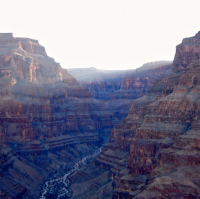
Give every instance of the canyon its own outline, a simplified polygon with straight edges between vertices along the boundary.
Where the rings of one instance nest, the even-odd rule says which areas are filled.
[[[100,198],[126,199],[169,198],[200,198],[200,185],[199,168],[200,164],[199,143],[199,127],[200,83],[199,79],[200,73],[200,31],[194,37],[183,39],[182,43],[176,47],[176,52],[171,73],[164,76],[156,80],[153,85],[143,97],[133,100],[130,105],[128,116],[121,121],[121,124],[116,125],[112,130],[109,141],[102,149],[101,153],[94,161],[95,166],[91,169],[92,171],[99,170],[100,175],[96,175],[92,180],[88,178],[85,182],[85,185],[94,181],[99,183],[94,192],[86,191],[81,194],[90,198],[95,198],[92,194]],[[74,198],[85,198],[77,194],[77,187],[82,183],[72,178],[72,182],[71,189],[74,190]],[[84,176],[89,175],[88,169],[84,169]]]
[[[103,71],[95,68],[81,69],[63,69],[60,65],[47,55],[45,49],[37,40],[13,37],[12,33],[0,33],[0,198],[10,199],[15,198],[43,198],[74,198],[110,199],[185,198],[200,198],[200,179],[199,174],[200,156],[199,152],[200,144],[199,132],[200,122],[199,112],[200,98],[200,31],[194,37],[183,39],[182,43],[177,46],[174,61],[160,61],[148,63],[134,70],[116,71]],[[55,186],[50,186],[56,182]]]
[[[146,94],[157,78],[165,75],[170,73],[172,68],[172,61],[157,61],[153,62],[147,63],[140,67],[136,69],[128,70],[100,70],[93,67],[89,68],[68,69],[68,72],[72,75],[77,78],[81,85],[88,89],[94,98],[103,102],[104,104],[120,121],[128,115],[129,106],[131,101],[140,97]]]
[[[107,139],[114,124],[118,123],[118,119],[106,108],[102,102],[94,99],[91,95],[74,77],[70,75],[66,69],[61,68],[60,64],[55,62],[53,58],[48,57],[43,46],[40,45],[37,40],[25,38],[16,38],[10,33],[2,33],[0,36],[0,141],[0,166],[0,198],[39,198],[43,184],[50,174],[64,168],[68,169],[77,161],[95,150]]]

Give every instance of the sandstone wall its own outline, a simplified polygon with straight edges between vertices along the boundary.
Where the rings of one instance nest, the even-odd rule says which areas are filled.
[[[38,43],[38,41],[26,38],[15,38],[11,33],[2,33],[0,36],[0,158],[1,162],[0,173],[0,197],[9,198],[18,198],[22,197],[39,198],[40,190],[40,186],[48,176],[52,172],[59,169],[64,164],[69,165],[90,151],[95,149],[108,137],[113,126],[117,121],[116,117],[100,102],[92,98],[91,94],[65,69],[61,68],[60,64],[55,62],[53,58],[48,57],[43,46]]]
[[[148,63],[150,64],[145,64],[141,67],[137,69],[133,73],[127,72],[125,77],[123,79],[119,90],[117,90],[110,94],[110,96],[104,99],[104,103],[106,107],[107,107],[121,120],[127,116],[128,114],[129,106],[132,100],[139,98],[143,96],[147,93],[150,88],[158,78],[170,73],[172,67],[171,62],[157,61],[159,62]]]
[[[155,82],[146,95],[131,102],[128,116],[122,120],[121,124],[114,127],[111,134],[109,143],[103,148],[102,153],[96,160],[95,164],[100,167],[110,170],[110,175],[113,180],[113,198],[135,198],[139,199],[150,198],[200,198],[199,155],[199,104],[200,106],[199,83],[200,61],[198,57],[200,37],[200,33],[197,33],[194,37],[185,39],[178,45],[173,65],[172,73],[157,80]],[[123,156],[124,153],[128,153],[128,156]],[[117,157],[112,156],[117,153]]]

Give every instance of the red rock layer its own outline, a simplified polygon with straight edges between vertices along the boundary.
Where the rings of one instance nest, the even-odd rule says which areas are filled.
[[[125,118],[128,114],[129,106],[132,100],[139,98],[146,94],[157,78],[158,78],[165,75],[170,73],[172,67],[171,62],[157,61],[159,62],[148,63],[137,69],[136,71],[132,72],[127,72],[126,76],[123,79],[121,84],[120,89],[114,92],[108,97],[104,100],[105,105],[117,116],[121,119]]]
[[[131,103],[128,117],[122,121],[121,125],[115,126],[112,131],[109,142],[104,148],[101,155],[96,160],[96,165],[102,167],[111,169],[110,171],[114,180],[114,189],[113,198],[135,198],[139,199],[150,198],[200,198],[200,181],[199,170],[200,162],[199,153],[200,139],[199,135],[200,113],[199,114],[200,96],[199,91],[200,61],[197,55],[199,51],[200,33],[197,33],[194,37],[183,40],[182,44],[178,45],[173,65],[172,73],[156,81],[147,94]],[[123,160],[110,160],[106,154],[114,153],[118,150],[118,155],[128,152],[129,155]],[[122,164],[127,161],[127,164]]]
[[[1,175],[0,184],[0,189],[4,198],[18,198],[25,194],[30,194],[27,196],[38,198],[39,191],[38,184],[51,172],[60,167],[60,163],[56,166],[60,160],[65,160],[67,165],[71,154],[76,154],[76,150],[69,152],[69,148],[84,144],[93,147],[99,145],[105,137],[108,137],[113,124],[116,120],[115,116],[100,102],[92,98],[90,93],[84,87],[79,85],[79,82],[57,63],[52,58],[48,57],[43,46],[42,46],[35,40],[23,38],[16,38],[10,33],[2,33],[0,36],[0,157],[2,161],[0,171]],[[52,158],[47,154],[53,153],[59,157]],[[28,178],[31,179],[32,183],[27,182]],[[72,158],[73,160],[79,157],[78,155]],[[21,167],[26,168],[22,172]],[[34,173],[39,178],[34,177]],[[78,150],[77,154],[82,150]],[[37,193],[34,193],[37,188]]]
[[[111,71],[107,71],[99,70],[95,68],[73,69],[69,69],[69,72],[76,77],[79,81],[81,85],[88,89],[94,98],[103,101],[107,108],[109,108],[120,120],[126,117],[128,114],[129,105],[132,100],[141,97],[146,94],[150,87],[152,86],[156,79],[162,76],[171,72],[172,62],[168,61],[156,61],[158,62],[153,62],[145,64],[141,67],[135,70]]]

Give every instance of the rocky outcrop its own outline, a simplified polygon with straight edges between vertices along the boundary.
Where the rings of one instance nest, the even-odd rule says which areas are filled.
[[[109,143],[103,148],[102,153],[95,161],[96,165],[110,171],[110,175],[113,180],[113,198],[135,198],[139,199],[150,198],[200,198],[199,155],[199,97],[199,83],[200,61],[197,55],[199,50],[200,33],[197,33],[194,37],[186,39],[178,46],[173,64],[173,68],[172,73],[157,80],[155,82],[146,95],[131,102],[128,117],[122,120],[121,124],[114,127],[111,134]],[[124,153],[128,153],[128,156],[123,156]],[[112,154],[118,154],[117,157]]]
[[[2,198],[18,198],[22,197],[38,198],[40,191],[39,185],[52,172],[63,166],[63,164],[69,165],[83,155],[86,154],[98,145],[109,136],[113,124],[117,121],[115,116],[100,102],[92,98],[87,89],[80,85],[78,81],[57,63],[52,58],[48,57],[43,46],[40,45],[37,40],[25,38],[16,38],[10,33],[2,33],[0,36],[0,142],[0,152],[1,166],[0,171],[1,175],[0,182],[0,193]],[[87,149],[81,150],[81,146],[87,145]]]

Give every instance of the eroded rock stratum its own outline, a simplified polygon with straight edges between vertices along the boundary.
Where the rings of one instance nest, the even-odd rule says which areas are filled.
[[[70,168],[79,158],[98,147],[103,140],[108,136],[113,124],[118,122],[114,114],[109,111],[102,103],[94,99],[85,87],[80,86],[79,82],[51,58],[46,55],[44,48],[36,40],[15,38],[10,34],[0,34],[0,130],[1,141],[0,156],[0,198],[39,198],[41,186],[50,173],[64,169],[65,165]],[[154,78],[147,90],[130,103],[128,116],[113,128],[108,143],[103,147],[102,152],[94,161],[89,162],[87,167],[73,173],[69,179],[70,198],[107,198],[120,199],[125,198],[129,199],[164,198],[200,198],[200,156],[199,152],[200,146],[200,100],[200,32],[193,37],[185,39],[177,46],[171,74],[166,73],[159,69],[158,78]],[[124,77],[121,85],[123,89],[131,89],[131,84],[138,88],[134,77]],[[142,77],[139,82],[144,82]]]
[[[130,103],[133,100],[141,97],[146,94],[157,78],[158,78],[170,73],[172,68],[172,61],[157,61],[153,62],[147,63],[140,67],[136,69],[122,70],[100,70],[93,67],[89,68],[70,69],[67,71],[77,78],[81,85],[88,89],[89,91],[95,99],[103,101],[106,107],[112,112],[113,112],[120,121],[124,118],[127,117]]]
[[[99,146],[109,135],[112,127],[118,121],[114,115],[100,102],[92,98],[91,94],[84,87],[80,86],[79,82],[57,63],[52,58],[48,57],[43,46],[40,45],[37,40],[25,38],[16,38],[10,33],[2,33],[0,36],[0,198],[39,198],[41,187],[49,174],[67,165],[71,165],[81,157]]]
[[[112,131],[109,142],[103,147],[102,152],[95,161],[96,167],[105,170],[105,175],[109,175],[111,178],[96,188],[96,193],[101,192],[101,196],[103,195],[107,198],[119,199],[126,198],[144,199],[151,198],[200,198],[200,127],[200,61],[199,57],[200,53],[200,31],[193,37],[184,39],[181,44],[177,46],[171,74],[167,75],[156,80],[145,96],[132,101],[130,105],[128,116],[122,120],[121,124],[115,126]],[[107,185],[113,193],[109,195],[107,190],[102,191]],[[100,183],[101,176],[96,177]],[[72,189],[77,190],[72,183]],[[76,193],[78,198],[84,198]],[[92,181],[88,179],[88,183]]]

